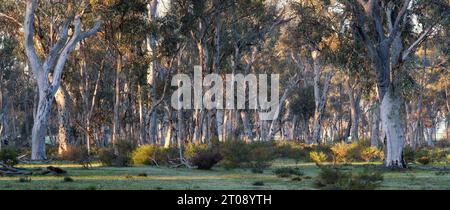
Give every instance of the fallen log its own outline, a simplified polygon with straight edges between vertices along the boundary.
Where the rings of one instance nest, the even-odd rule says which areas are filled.
[[[0,162],[0,176],[23,175],[45,175],[49,174],[54,175],[63,175],[68,173],[64,170],[58,167],[50,166],[44,169],[43,168],[35,169],[16,168],[5,164],[2,162]]]

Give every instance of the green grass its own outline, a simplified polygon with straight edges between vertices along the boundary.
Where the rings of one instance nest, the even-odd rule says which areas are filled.
[[[185,190],[199,190],[203,189],[216,190],[263,190],[267,189],[286,190],[303,190],[315,189],[313,185],[314,179],[320,170],[312,163],[299,163],[289,160],[276,160],[270,169],[265,170],[263,174],[252,173],[250,169],[241,169],[227,170],[217,167],[209,171],[181,168],[177,169],[164,167],[132,167],[124,168],[102,167],[96,165],[91,169],[82,169],[80,165],[57,162],[50,164],[19,165],[19,167],[34,168],[44,167],[51,165],[60,167],[68,171],[67,175],[72,178],[74,182],[64,182],[64,176],[30,176],[31,182],[19,182],[19,177],[0,177],[0,189],[9,190],[72,190],[80,189],[113,190],[174,190],[178,189]],[[450,189],[450,175],[436,175],[438,168],[446,167],[441,165],[427,166],[417,166],[413,165],[411,169],[400,171],[392,171],[381,168],[380,163],[375,163],[368,166],[364,163],[355,163],[351,165],[343,166],[344,170],[361,171],[366,167],[370,167],[376,170],[384,170],[384,179],[381,189]],[[299,181],[293,181],[289,178],[278,178],[271,170],[281,167],[297,167],[304,172],[303,177],[312,177],[308,179],[303,178]],[[263,182],[264,186],[255,186],[254,182]],[[137,176],[141,173],[147,173],[147,177]]]

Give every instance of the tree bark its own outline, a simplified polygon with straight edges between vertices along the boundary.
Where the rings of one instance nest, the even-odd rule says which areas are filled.
[[[61,155],[65,153],[67,151],[69,144],[73,142],[73,137],[71,129],[70,120],[70,108],[69,104],[70,102],[69,95],[66,89],[65,85],[61,85],[56,94],[55,99],[57,107],[58,113],[59,126],[58,131],[58,154]]]
[[[377,103],[373,105],[371,112],[371,146],[373,147],[377,147],[379,146],[380,138],[379,133],[380,133],[379,129],[380,123],[380,108],[378,104],[379,103]]]
[[[314,82],[314,87],[315,107],[313,129],[313,143],[317,143],[320,144],[321,136],[322,123],[323,113],[324,113],[326,104],[328,91],[332,76],[332,73],[327,73],[324,80],[322,90],[320,83],[322,72],[320,61],[320,55],[313,55]],[[314,51],[313,54],[318,52]]]
[[[405,168],[406,164],[403,159],[403,155],[404,139],[403,132],[401,126],[400,119],[400,108],[401,104],[400,97],[390,87],[384,96],[381,105],[381,120],[386,138],[386,154],[385,163],[387,167],[401,168]]]

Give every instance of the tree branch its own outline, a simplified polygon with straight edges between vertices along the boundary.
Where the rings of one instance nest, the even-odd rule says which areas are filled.
[[[62,26],[62,30],[60,34],[58,35],[59,39],[55,45],[50,51],[43,65],[43,68],[45,72],[45,75],[48,75],[50,69],[54,66],[60,51],[65,45],[67,41],[68,37],[68,29],[71,21],[70,17],[65,20],[65,21]]]
[[[42,71],[42,67],[35,50],[34,42],[33,37],[34,39],[34,28],[33,26],[34,22],[34,18],[37,2],[36,0],[27,0],[26,5],[26,11],[24,25],[24,33],[25,49],[27,57],[31,67],[32,71],[38,78],[41,77]]]
[[[405,0],[401,9],[397,15],[396,19],[395,20],[393,27],[388,39],[387,39],[389,46],[391,42],[392,43],[395,38],[399,32],[400,26],[401,21],[402,23],[403,18],[407,11],[408,5],[409,7],[410,0]],[[387,17],[390,18],[392,17]]]
[[[58,59],[55,67],[53,72],[52,89],[52,94],[56,93],[56,92],[59,87],[60,82],[63,69],[65,63],[69,55],[73,50],[75,47],[77,43],[86,38],[93,35],[99,30],[101,26],[101,22],[99,18],[97,18],[97,21],[94,27],[89,30],[85,32],[82,32],[81,28],[82,28],[81,18],[79,14],[75,16],[74,25],[74,32],[72,38],[67,43],[62,50]]]
[[[404,51],[403,51],[401,60],[403,61],[407,60],[408,57],[410,53],[415,52],[415,51],[420,44],[427,38],[430,33],[431,32],[432,32],[434,27],[437,23],[436,21],[436,23],[430,26],[421,34],[417,40],[413,43]]]

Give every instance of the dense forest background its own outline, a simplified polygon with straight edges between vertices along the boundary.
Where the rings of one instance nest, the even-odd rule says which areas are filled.
[[[450,8],[448,0],[287,0],[283,1],[257,0],[103,0],[47,0],[0,0],[0,148],[9,145],[31,149],[31,159],[47,159],[45,150],[56,146],[60,155],[73,146],[85,148],[89,152],[122,141],[132,142],[137,145],[154,144],[170,147],[236,139],[247,142],[281,140],[302,142],[306,144],[332,144],[343,142],[369,141],[372,147],[382,148],[386,154],[386,166],[403,167],[403,148],[432,147],[437,144],[449,144],[450,122],[449,20]],[[178,88],[170,84],[173,76],[180,73],[192,75],[196,65],[201,66],[204,73],[231,74],[280,74],[281,81],[279,118],[270,122],[258,119],[257,110],[174,110],[170,103],[172,93]]]

